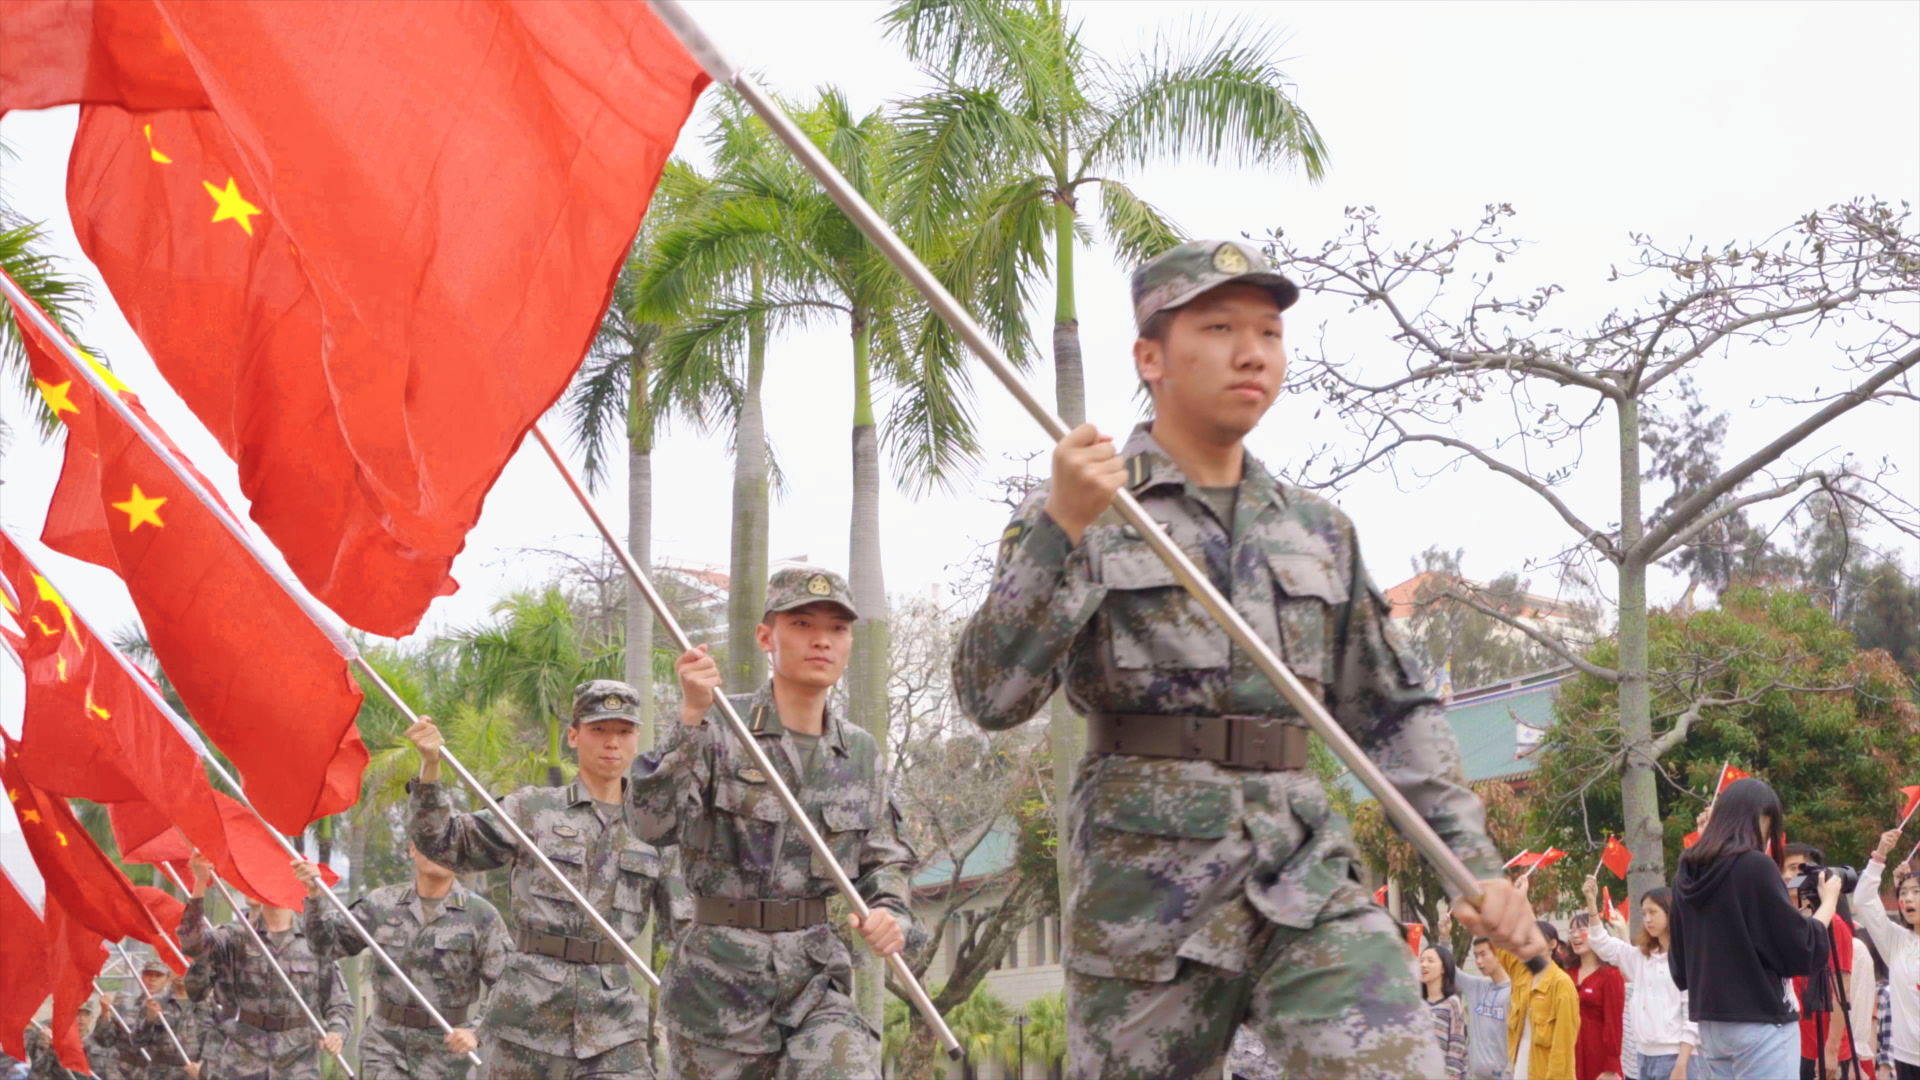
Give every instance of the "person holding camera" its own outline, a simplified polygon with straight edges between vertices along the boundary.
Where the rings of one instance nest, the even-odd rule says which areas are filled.
[[[1787,980],[1820,970],[1829,950],[1829,930],[1843,885],[1836,875],[1824,875],[1818,885],[1819,907],[1810,917],[1799,911],[1782,881],[1784,811],[1777,795],[1764,781],[1749,777],[1735,781],[1723,791],[1699,841],[1682,853],[1676,881],[1669,961],[1675,988],[1688,992],[1689,1016],[1698,1026],[1699,1046],[1689,1076],[1716,1080],[1795,1080],[1799,1075],[1798,1010]]]
[[[1891,1002],[1891,1054],[1895,1080],[1920,1080],[1920,877],[1909,875],[1899,882],[1896,895],[1904,927],[1887,913],[1880,899],[1881,879],[1888,859],[1900,838],[1900,829],[1885,831],[1853,891],[1852,902],[1861,931],[1872,941],[1889,968],[1889,986]]]
[[[1850,1021],[1858,989],[1853,977],[1862,967],[1844,890],[1857,878],[1852,868],[1842,867],[1833,870],[1841,879],[1843,891],[1831,927],[1831,953],[1829,962],[1815,975],[1793,978],[1793,989],[1800,1006],[1801,1080],[1825,1080],[1830,1077],[1858,1076],[1854,1021]],[[1828,869],[1824,851],[1803,841],[1786,844],[1782,876],[1790,893],[1803,913],[1811,914],[1817,907],[1819,875]]]

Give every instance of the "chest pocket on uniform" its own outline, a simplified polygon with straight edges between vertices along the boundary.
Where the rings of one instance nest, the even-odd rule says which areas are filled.
[[[1336,574],[1332,564],[1318,555],[1268,551],[1267,562],[1275,582],[1277,611],[1284,648],[1284,661],[1299,676],[1316,680],[1324,687],[1334,681],[1333,659],[1334,653],[1335,606],[1348,600],[1347,590]]]
[[[428,932],[432,952],[431,971],[441,982],[442,989],[457,991],[472,983],[475,952],[474,934],[469,926],[462,925],[437,929]],[[460,999],[441,1002],[447,1007],[458,1007],[470,1000],[466,995],[459,995]]]
[[[866,836],[875,824],[874,808],[870,805],[830,805],[822,809],[821,816],[824,823],[823,838],[849,879],[857,879],[859,872],[859,856]],[[831,879],[831,871],[817,851],[811,855],[810,873],[813,878]]]
[[[648,908],[648,901],[663,869],[662,861],[657,851],[636,847],[631,847],[620,852],[618,858],[618,879],[615,885],[613,905],[616,909],[641,915],[643,921]]]
[[[585,846],[579,843],[555,842],[549,837],[542,849],[561,872],[578,889],[584,880]],[[528,891],[535,896],[572,904],[573,900],[564,888],[540,867],[532,864],[529,868]]]
[[[1172,571],[1144,541],[1120,538],[1098,556],[1102,582],[1108,591],[1099,613],[1106,624],[1115,666],[1122,669],[1222,669],[1230,663],[1227,634],[1181,586]]]
[[[787,811],[767,784],[753,784],[730,777],[719,777],[714,782],[714,804],[719,814],[709,849],[722,864],[728,862],[762,871],[769,870],[776,861],[775,843],[778,826],[787,820]]]

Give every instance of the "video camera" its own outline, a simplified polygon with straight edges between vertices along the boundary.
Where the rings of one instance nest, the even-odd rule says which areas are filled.
[[[1830,874],[1838,877],[1842,884],[1841,895],[1850,895],[1858,882],[1858,872],[1855,868],[1846,866],[1826,867],[1810,862],[1803,864],[1798,875],[1787,883],[1787,887],[1799,903],[1816,908],[1819,903],[1819,886],[1825,876]]]

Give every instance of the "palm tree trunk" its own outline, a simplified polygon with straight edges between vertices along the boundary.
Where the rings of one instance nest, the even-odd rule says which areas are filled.
[[[628,544],[631,557],[645,571],[651,574],[651,455],[652,433],[645,362],[637,357],[631,363],[631,383],[629,399]],[[653,614],[636,584],[629,580],[626,587],[624,671],[625,681],[640,691],[640,746],[650,748],[654,742],[652,686]]]
[[[769,470],[761,395],[766,345],[766,327],[757,319],[748,329],[748,366],[745,393],[735,432],[735,467],[732,502],[734,514],[729,573],[727,691],[744,694],[756,690],[767,677],[767,660],[755,642],[755,628],[764,615],[768,572],[769,500],[768,486]],[[762,272],[757,264],[752,271],[753,298],[758,302],[763,292]]]
[[[1056,320],[1053,336],[1058,414],[1070,428],[1085,422],[1085,398],[1073,278],[1074,206],[1068,193],[1055,205],[1056,273]],[[1067,817],[1073,778],[1086,744],[1085,720],[1074,713],[1062,692],[1056,692],[1049,704],[1049,744],[1054,773],[1056,834],[1064,843],[1071,834]],[[1068,924],[1072,883],[1068,858],[1056,859],[1063,940],[1071,940]]]
[[[847,684],[850,720],[874,736],[883,762],[888,754],[887,666],[889,644],[887,606],[881,555],[879,494],[880,474],[869,362],[869,334],[862,311],[854,314],[855,407],[852,440],[853,491],[850,536],[850,584],[860,617],[855,624]],[[860,949],[856,951],[855,1005],[878,1030],[885,1023],[881,964],[868,950]]]

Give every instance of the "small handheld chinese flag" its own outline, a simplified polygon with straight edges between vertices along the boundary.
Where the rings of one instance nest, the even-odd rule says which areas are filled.
[[[1627,877],[1631,864],[1631,852],[1618,838],[1610,836],[1601,856],[1601,863],[1617,877],[1624,881]]]
[[[1728,763],[1724,765],[1716,788],[1716,796],[1737,780],[1748,778],[1752,775]]]
[[[1920,785],[1900,788],[1900,794],[1905,796],[1906,802],[1901,814],[1899,828],[1904,828],[1920,806]]]
[[[1388,891],[1388,886],[1383,884],[1379,889],[1374,892],[1373,896],[1377,904],[1385,907],[1387,903]]]
[[[1412,952],[1417,957],[1421,951],[1424,931],[1423,924],[1415,922],[1405,924],[1408,943]]]
[[[1689,848],[1699,841],[1700,835],[1698,831],[1687,833],[1683,838],[1683,849]]]
[[[1503,865],[1503,869],[1509,869],[1517,865],[1524,866],[1528,866],[1532,865],[1531,860],[1536,857],[1529,850],[1524,850],[1511,858]]]

